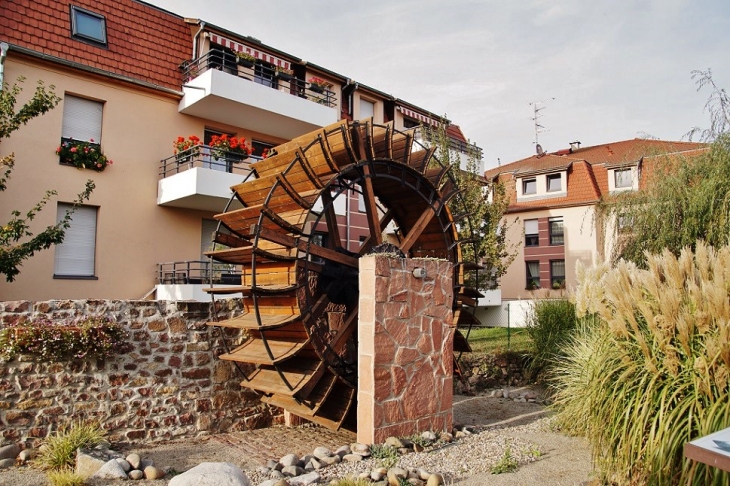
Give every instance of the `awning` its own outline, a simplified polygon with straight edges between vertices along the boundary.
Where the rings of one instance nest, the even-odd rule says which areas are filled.
[[[247,45],[236,42],[216,34],[210,33],[209,35],[211,42],[233,50],[235,52],[243,52],[249,54],[255,58],[282,68],[285,69],[291,69],[290,62],[268,54]]]
[[[417,120],[425,124],[433,126],[439,126],[439,121],[433,119],[425,115],[421,114],[409,109],[399,105],[397,108],[404,115]]]

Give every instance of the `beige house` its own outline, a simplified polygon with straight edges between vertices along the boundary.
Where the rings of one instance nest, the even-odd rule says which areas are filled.
[[[505,217],[510,226],[508,241],[516,243],[519,248],[515,260],[501,279],[501,295],[503,300],[529,299],[561,295],[566,287],[572,287],[576,284],[575,270],[578,260],[588,266],[610,254],[613,241],[597,229],[595,206],[603,197],[623,191],[640,190],[646,183],[647,175],[656,164],[661,164],[667,157],[690,156],[703,151],[703,144],[639,139],[635,139],[581,148],[579,142],[572,143],[571,148],[551,153],[543,153],[489,170],[484,175],[489,181],[502,181],[506,186],[510,201]],[[515,315],[523,313],[521,308]]]
[[[210,235],[216,227],[212,215],[223,211],[232,196],[229,187],[242,181],[269,148],[338,120],[371,118],[378,123],[393,123],[397,129],[450,122],[416,106],[247,37],[195,19],[187,19],[137,0],[110,2],[55,0],[44,2],[3,2],[0,7],[3,80],[11,85],[20,75],[26,78],[20,103],[30,97],[38,80],[52,86],[63,99],[58,107],[23,127],[0,145],[0,154],[16,153],[16,165],[8,188],[0,198],[0,220],[8,221],[11,209],[26,211],[40,200],[48,188],[59,193],[32,223],[34,232],[54,223],[84,186],[85,180],[93,178],[96,188],[87,204],[78,209],[64,243],[25,261],[14,283],[0,282],[0,300],[92,298],[117,299],[208,299],[200,290],[204,281],[224,282],[236,269],[212,265],[201,254],[210,247]],[[56,154],[58,145],[91,142],[113,161],[104,171],[78,169]],[[215,141],[223,136],[243,138],[251,154],[243,161],[238,154],[216,150]],[[180,136],[184,142],[196,136],[203,144],[177,153],[174,143]]]

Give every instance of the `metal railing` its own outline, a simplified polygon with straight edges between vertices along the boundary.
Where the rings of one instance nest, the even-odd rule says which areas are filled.
[[[201,57],[187,62],[183,67],[183,83],[187,83],[209,69],[217,69],[247,80],[332,108],[337,106],[337,99],[334,92],[327,87],[323,87],[310,83],[291,74],[278,70],[271,64],[259,60],[251,61],[239,58],[235,55],[219,49],[211,49]]]
[[[482,159],[482,149],[475,144],[470,144],[464,141],[449,137],[448,136],[449,146],[452,150],[468,155],[475,154],[477,159]],[[414,129],[414,137],[417,139],[425,139],[427,138],[423,135],[429,131],[424,132],[419,126]]]
[[[240,266],[217,263],[213,263],[203,260],[194,260],[190,261],[185,261],[157,263],[157,282],[160,284],[217,284],[240,285],[241,281],[241,270]]]
[[[250,155],[243,159],[240,154],[233,152],[228,152],[222,157],[214,155],[210,146],[206,145],[198,145],[161,160],[159,171],[160,178],[164,178],[196,167],[204,168],[246,176],[250,171],[250,164],[258,161],[262,159],[260,156]]]

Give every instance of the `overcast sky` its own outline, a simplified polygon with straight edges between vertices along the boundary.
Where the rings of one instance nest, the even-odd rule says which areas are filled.
[[[694,126],[708,127],[708,115],[702,111],[710,90],[697,91],[690,72],[712,68],[717,84],[730,90],[730,0],[369,0],[365,2],[325,0],[294,1],[204,0],[147,0],[174,13],[200,19],[238,33],[253,36],[268,45],[351,78],[448,118],[461,126],[467,138],[484,149],[485,168],[533,155],[535,135],[532,103],[538,102],[544,132],[538,134],[540,144],[547,152],[562,149],[575,139],[587,146],[650,135],[661,139],[678,140]]]

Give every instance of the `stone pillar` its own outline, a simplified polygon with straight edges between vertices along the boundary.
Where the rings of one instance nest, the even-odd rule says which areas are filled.
[[[366,444],[382,443],[389,436],[407,436],[428,430],[448,431],[452,428],[453,359],[452,264],[448,261],[429,259],[403,259],[380,255],[370,255],[360,259],[359,285],[360,293],[358,333],[358,386],[357,441]],[[425,270],[426,276],[418,279],[413,272],[416,268]]]

